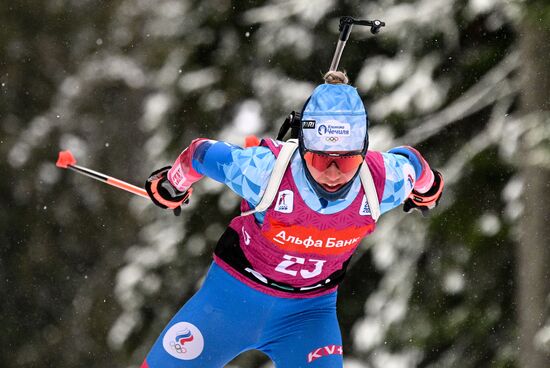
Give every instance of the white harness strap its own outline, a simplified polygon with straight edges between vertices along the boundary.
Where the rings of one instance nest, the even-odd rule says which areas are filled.
[[[359,174],[362,185],[365,192],[366,197],[371,213],[372,218],[376,223],[380,215],[380,207],[377,193],[370,169],[366,163],[362,163]]]
[[[261,200],[254,209],[241,213],[241,216],[249,215],[258,212],[266,211],[270,206],[274,200],[277,193],[283,177],[291,158],[298,147],[298,139],[290,139],[285,142],[278,156],[273,170],[271,176]]]
[[[297,139],[289,139],[283,146],[278,156],[271,176],[261,200],[254,209],[241,213],[241,216],[246,216],[258,212],[263,212],[267,210],[273,202],[280,186],[283,177],[291,158],[298,147],[298,143]],[[371,213],[372,218],[376,222],[380,215],[380,208],[377,194],[371,172],[367,165],[363,164],[360,169],[359,175]]]

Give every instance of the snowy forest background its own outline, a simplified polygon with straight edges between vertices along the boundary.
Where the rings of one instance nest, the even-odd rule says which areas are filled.
[[[203,136],[243,144],[245,135],[274,136],[285,115],[301,106],[330,64],[337,38],[339,16],[384,20],[387,26],[375,37],[365,28],[355,26],[340,63],[363,97],[371,120],[371,149],[384,150],[403,143],[415,146],[444,174],[447,186],[439,208],[428,218],[396,210],[383,216],[375,235],[362,242],[339,294],[339,311],[347,368],[461,367],[549,367],[550,359],[550,3],[546,0],[406,0],[348,1],[110,0],[1,1],[0,8],[0,273],[0,355],[3,367],[137,367],[171,315],[197,290],[211,260],[213,246],[238,207],[238,197],[208,178],[197,184],[191,205],[177,218],[140,198],[54,166],[59,150],[70,149],[81,164],[141,186],[151,171],[171,163],[193,138]],[[251,351],[231,362],[231,367],[272,367],[263,354]]]

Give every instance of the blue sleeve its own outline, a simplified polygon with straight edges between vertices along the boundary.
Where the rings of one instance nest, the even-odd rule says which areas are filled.
[[[211,141],[204,141],[196,150],[193,155],[193,159],[192,163],[193,167],[199,174],[207,176],[217,181],[227,185],[230,189],[254,206],[258,204],[270,178],[276,159],[274,155],[268,147],[258,146],[247,148],[243,148],[223,142]]]
[[[388,152],[394,154],[400,155],[406,157],[409,161],[410,164],[414,167],[415,173],[416,178],[418,178],[422,175],[424,168],[422,161],[424,160],[418,151],[409,146],[399,146],[401,147],[396,147],[389,150]]]
[[[384,161],[385,171],[386,176],[382,201],[380,205],[381,213],[384,213],[400,205],[410,194],[413,188],[416,178],[415,167],[409,160],[407,157],[398,154],[388,153],[382,153]]]

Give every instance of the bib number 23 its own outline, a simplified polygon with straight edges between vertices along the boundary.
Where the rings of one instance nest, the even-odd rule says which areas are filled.
[[[315,277],[321,274],[323,266],[326,260],[305,259],[305,258],[287,255],[283,255],[284,260],[274,269],[278,272],[286,274],[293,276],[297,276],[298,272],[302,278],[307,279]],[[291,267],[295,268],[294,265],[299,265],[298,270],[290,269]]]

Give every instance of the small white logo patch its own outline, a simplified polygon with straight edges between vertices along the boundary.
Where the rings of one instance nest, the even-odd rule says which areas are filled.
[[[314,120],[302,120],[303,124],[303,129],[315,129],[316,121]]]
[[[242,232],[245,244],[248,245],[250,244],[251,238],[247,231],[245,229],[243,225],[242,230]]]
[[[197,358],[202,353],[204,346],[204,339],[199,329],[193,324],[186,322],[179,322],[169,328],[163,338],[163,347],[169,354],[178,359],[185,360],[191,360]]]
[[[284,190],[280,192],[279,191],[275,207],[275,211],[276,211],[284,213],[291,213],[293,210],[293,192],[290,190]]]
[[[367,198],[364,194],[360,209],[359,214],[362,215],[371,215],[371,211],[367,200]]]

